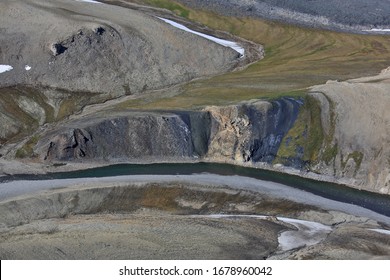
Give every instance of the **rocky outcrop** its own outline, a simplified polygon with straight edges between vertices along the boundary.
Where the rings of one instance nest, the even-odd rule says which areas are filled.
[[[266,162],[271,163],[275,157],[284,136],[293,125],[301,105],[301,100],[283,98],[272,102],[262,101],[255,101],[227,107],[209,107],[201,111],[157,112],[124,112],[108,118],[95,118],[91,117],[87,120],[67,124],[67,128],[54,131],[42,137],[35,149],[35,153],[45,161],[82,161],[99,160],[120,161],[149,160],[158,161],[206,158],[219,161],[234,160],[241,162]]]
[[[44,160],[64,160],[68,161],[77,160],[120,160],[125,161],[131,159],[149,159],[158,158],[162,160],[165,158],[174,158],[191,157],[195,155],[197,151],[192,141],[191,132],[188,125],[178,115],[170,114],[164,114],[158,115],[154,114],[135,113],[108,119],[102,119],[95,121],[91,124],[83,125],[78,128],[72,128],[51,138],[48,146],[44,155]]]
[[[210,111],[213,121],[208,156],[213,159],[222,160],[230,159],[240,162],[265,162],[270,163],[274,160],[282,140],[294,123],[298,114],[299,109],[302,104],[300,100],[283,98],[272,102],[262,101],[253,101],[239,106],[217,107],[209,107],[204,110]]]
[[[101,161],[110,162],[147,162],[201,160],[237,163],[266,163],[270,166],[277,164],[291,167],[310,176],[340,182],[354,187],[385,194],[390,194],[390,151],[389,147],[390,121],[387,106],[390,102],[389,91],[389,71],[385,70],[378,76],[340,82],[330,81],[326,84],[312,87],[304,99],[283,98],[272,101],[262,101],[256,100],[234,105],[220,107],[216,106],[207,107],[200,111],[142,112],[129,111],[117,113],[102,117],[96,114],[68,123],[56,129],[42,134],[29,144],[31,153],[45,162],[67,161],[88,162]],[[40,116],[40,111],[33,106],[28,110]],[[8,121],[10,129],[18,129],[17,124]]]
[[[323,85],[314,86],[310,89],[303,107],[294,125],[283,140],[277,156],[277,161],[282,164],[313,172],[325,177],[357,188],[386,194],[390,194],[390,115],[388,109],[390,102],[390,73],[387,68],[378,76],[355,79],[342,82],[330,81]]]
[[[331,106],[323,106],[323,113],[321,117],[326,138],[321,149],[322,160],[312,167],[320,173],[333,176],[357,187],[381,193],[390,194],[390,115],[388,109],[390,102],[390,72],[383,71],[379,76],[358,79],[341,82],[331,81],[324,85],[312,87],[311,91],[316,98],[325,100]]]

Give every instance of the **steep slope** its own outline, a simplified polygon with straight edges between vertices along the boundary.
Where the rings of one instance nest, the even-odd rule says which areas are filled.
[[[97,5],[70,1],[25,1],[4,1],[2,10],[5,34],[0,36],[2,61],[13,66],[11,71],[0,73],[1,94],[0,99],[0,145],[26,138],[15,148],[0,149],[0,155],[5,152],[7,159],[15,157],[31,159],[43,163],[68,162],[103,163],[138,161],[166,161],[201,160],[252,164],[265,163],[271,168],[277,164],[292,167],[305,176],[315,176],[327,180],[336,180],[352,186],[386,194],[390,193],[390,173],[388,141],[390,119],[385,107],[389,102],[389,69],[378,76],[337,82],[333,81],[310,88],[305,96],[304,91],[286,93],[285,95],[302,97],[272,99],[268,101],[254,100],[222,106],[206,106],[202,109],[183,111],[173,109],[161,111],[150,109],[145,111],[123,110],[127,106],[109,107],[101,111],[97,109],[88,115],[74,116],[69,122],[63,119],[89,104],[101,102],[118,95],[141,93],[148,89],[164,87],[197,77],[231,70],[242,62],[237,52],[177,29],[143,11],[102,4]],[[44,22],[54,22],[49,29],[38,19],[24,20],[30,10],[47,17]],[[230,88],[216,79],[202,82],[229,93]],[[40,26],[44,28],[41,37],[27,35]],[[379,51],[373,54],[378,61],[386,62]],[[245,83],[227,76],[229,81],[240,86]],[[12,24],[16,20],[22,21],[20,32]],[[213,92],[206,86],[211,99],[215,101]],[[193,83],[191,88],[199,91],[199,84]],[[258,83],[258,74],[250,77]],[[63,120],[55,126],[47,123]],[[184,92],[194,99],[193,92]],[[124,79],[132,82],[123,84]],[[10,42],[17,46],[12,48]],[[33,131],[38,133],[31,137]]]
[[[32,152],[43,162],[70,161],[92,162],[104,160],[110,162],[125,161],[134,161],[138,162],[153,161],[208,159],[212,161],[261,162],[271,163],[275,157],[281,142],[284,136],[295,122],[302,101],[284,98],[273,102],[261,101],[256,101],[224,107],[208,107],[201,111],[147,112],[122,112],[103,118],[94,115],[84,119],[68,123],[64,126],[43,134]]]
[[[319,174],[324,175],[355,187],[386,194],[390,194],[390,153],[389,146],[390,124],[390,115],[388,111],[388,104],[390,104],[390,72],[388,68],[378,76],[349,80],[343,82],[331,81],[325,84],[311,87],[308,94],[315,102],[311,107],[310,114],[300,114],[294,126],[285,137],[278,153],[278,161],[284,164],[291,165],[299,159],[304,164],[302,167]]]
[[[390,72],[388,68],[378,76],[351,80],[344,82],[330,82],[325,85],[312,87],[311,91],[323,103],[322,123],[327,140],[323,150],[324,155],[328,154],[325,159],[316,169],[324,173],[345,179],[349,182],[362,188],[373,190],[382,193],[390,194],[390,113],[388,109],[390,102]]]

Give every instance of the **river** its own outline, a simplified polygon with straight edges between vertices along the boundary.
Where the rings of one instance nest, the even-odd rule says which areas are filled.
[[[69,172],[60,172],[41,175],[13,175],[5,176],[0,178],[0,183],[23,180],[24,181],[51,180],[93,178],[111,177],[129,175],[186,175],[207,173],[225,176],[238,176],[273,182],[281,184],[297,189],[301,190],[335,201],[357,205],[383,215],[390,217],[390,197],[388,196],[350,188],[345,186],[326,182],[322,182],[293,175],[272,171],[226,164],[208,163],[165,163],[163,164],[120,164]],[[0,193],[3,191],[0,184]]]

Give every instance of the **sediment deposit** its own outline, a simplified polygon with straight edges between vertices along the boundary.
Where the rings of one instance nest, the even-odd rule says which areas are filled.
[[[333,210],[327,211],[312,205],[276,197],[261,188],[250,190],[232,188],[224,184],[218,183],[218,178],[209,175],[201,180],[210,182],[200,184],[185,176],[170,182],[137,182],[105,183],[99,182],[78,184],[73,186],[16,197],[0,202],[0,258],[5,259],[269,259],[299,259],[303,258],[318,259],[356,259],[389,258],[390,250],[387,240],[388,223],[377,223],[375,213],[371,219],[352,215],[354,207],[347,207],[347,214]],[[259,184],[243,178],[233,184]],[[314,195],[308,202],[317,200]],[[383,231],[373,233],[372,229]]]

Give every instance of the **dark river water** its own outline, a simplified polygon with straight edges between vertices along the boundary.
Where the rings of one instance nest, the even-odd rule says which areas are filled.
[[[280,183],[291,187],[300,189],[323,197],[342,202],[358,205],[376,212],[390,217],[390,196],[381,195],[365,191],[361,191],[337,184],[317,181],[296,176],[272,171],[257,169],[226,164],[206,163],[165,163],[163,164],[119,164],[77,171],[52,173],[41,175],[18,175],[1,177],[0,182],[16,180],[36,180],[59,179],[102,177],[129,175],[186,175],[203,173],[207,173],[221,175],[236,175]]]

